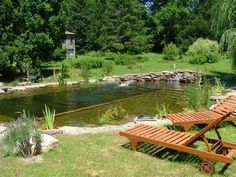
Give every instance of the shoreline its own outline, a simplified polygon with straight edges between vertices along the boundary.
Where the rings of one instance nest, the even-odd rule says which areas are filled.
[[[89,84],[96,84],[94,83],[101,84],[117,83],[120,84],[125,83],[140,82],[144,82],[155,81],[153,82],[165,81],[185,83],[191,83],[196,81],[198,73],[194,72],[196,71],[188,70],[180,70],[178,71],[169,71],[155,72],[132,74],[127,74],[129,73],[119,76],[115,75],[111,76],[107,76],[102,79],[103,80],[89,79],[88,85]],[[16,86],[3,86],[5,85],[0,86],[0,94],[16,92],[24,91],[30,89],[43,88],[49,86],[59,86],[58,82],[38,83],[25,82],[21,82]],[[78,81],[68,81],[66,86],[70,86],[83,84],[84,83],[83,79]]]

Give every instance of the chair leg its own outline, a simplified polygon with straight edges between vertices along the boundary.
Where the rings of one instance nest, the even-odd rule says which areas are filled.
[[[182,125],[184,129],[185,132],[189,132],[189,128],[190,129],[192,125],[190,124],[186,124],[188,125]]]
[[[131,145],[132,149],[132,151],[136,151],[138,143],[138,141],[134,140],[130,140]]]

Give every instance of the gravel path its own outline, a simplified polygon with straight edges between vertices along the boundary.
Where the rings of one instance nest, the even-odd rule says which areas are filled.
[[[129,128],[133,127],[141,123],[144,124],[146,124],[158,126],[171,125],[171,121],[170,121],[166,119],[162,119],[164,120],[150,121],[144,121],[130,122],[125,124],[119,125],[106,125],[98,127],[79,127],[65,126],[58,128],[61,130],[63,130],[63,134],[74,135],[82,134],[86,134],[90,133],[91,134],[107,132],[120,131],[125,130]]]

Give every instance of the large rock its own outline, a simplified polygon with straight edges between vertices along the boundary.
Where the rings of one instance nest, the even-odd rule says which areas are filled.
[[[41,139],[42,143],[41,141],[41,152],[47,152],[56,148],[59,147],[59,141],[55,138],[51,136],[46,134],[42,134]]]

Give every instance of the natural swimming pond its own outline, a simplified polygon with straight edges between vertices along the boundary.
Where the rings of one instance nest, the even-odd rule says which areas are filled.
[[[181,111],[185,103],[183,96],[183,86],[169,83],[153,83],[151,82],[143,84],[137,83],[131,86],[125,87],[121,87],[117,85],[97,85],[86,87],[75,86],[63,88],[57,87],[51,87],[29,90],[22,92],[0,95],[0,122],[8,121],[15,116],[16,112],[22,111],[24,109],[38,117],[42,117],[42,110],[45,104],[55,109],[57,114],[58,113],[64,112],[80,108],[86,108],[80,111],[56,117],[55,122],[56,126],[69,125],[78,125],[97,124],[97,118],[113,105],[117,104],[123,107],[127,111],[129,115],[138,115],[143,114],[156,115],[156,105],[162,103],[166,104],[172,112],[176,112]],[[114,101],[113,103],[91,108],[86,107]]]

